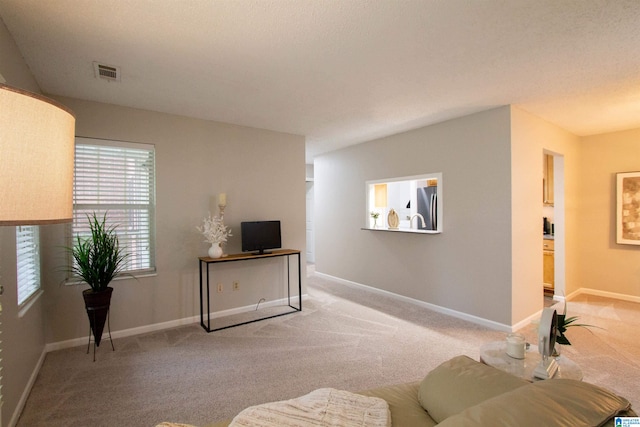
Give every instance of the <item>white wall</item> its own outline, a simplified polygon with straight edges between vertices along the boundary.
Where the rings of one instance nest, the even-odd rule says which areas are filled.
[[[232,235],[226,249],[228,253],[240,252],[240,221],[281,219],[283,247],[302,250],[303,278],[304,283],[305,223],[305,179],[304,138],[299,136],[67,98],[57,97],[59,101],[71,108],[77,115],[76,135],[80,136],[156,144],[156,244],[157,276],[122,280],[113,283],[114,291],[110,316],[112,331],[124,330],[199,315],[199,282],[197,257],[206,255],[208,246],[195,228],[210,209],[210,198],[221,192],[227,192],[225,223],[232,228]],[[223,264],[212,269],[214,285],[222,282],[226,291],[222,294],[213,293],[212,312],[254,304],[261,298],[272,299],[283,296],[281,289],[273,291],[275,283],[283,281],[282,258],[269,261]],[[47,315],[47,341],[53,343],[80,337],[88,334],[80,286],[60,286],[61,274],[52,274],[45,283]],[[58,226],[45,235],[46,248],[42,267],[53,271],[62,262],[60,246],[64,245],[65,226]],[[232,282],[240,281],[240,291],[232,291]],[[273,271],[277,274],[271,283],[269,278]]]
[[[315,162],[316,232],[316,271],[370,286],[510,326],[512,320],[511,305],[511,233],[512,209],[510,127],[510,107],[503,107],[354,146],[318,157]],[[415,175],[432,172],[443,172],[444,233],[437,235],[425,235],[368,231],[362,230],[365,214],[365,181]]]

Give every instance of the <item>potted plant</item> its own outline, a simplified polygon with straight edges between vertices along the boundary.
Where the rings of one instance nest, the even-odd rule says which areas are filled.
[[[232,236],[231,229],[224,225],[222,218],[218,216],[212,217],[210,212],[207,217],[203,221],[203,225],[195,227],[204,237],[206,242],[212,244],[208,251],[209,258],[220,258],[223,254],[223,250],[220,244],[227,242],[229,236]]]
[[[106,213],[101,219],[94,213],[87,216],[91,235],[83,237],[78,235],[73,247],[67,248],[73,259],[68,271],[91,287],[83,291],[86,309],[96,346],[100,344],[105,322],[108,315],[113,288],[108,285],[125,267],[130,254],[122,252],[115,229],[118,225],[106,226]]]
[[[566,330],[570,327],[575,326],[587,328],[596,327],[595,325],[584,324],[574,323],[578,320],[578,316],[567,317],[567,304],[565,299],[563,314],[557,314],[557,328],[556,343],[563,345],[572,345],[568,339],[565,335]]]
[[[377,228],[377,220],[380,214],[380,213],[375,211],[371,211],[370,214],[370,215],[374,220],[373,228]]]

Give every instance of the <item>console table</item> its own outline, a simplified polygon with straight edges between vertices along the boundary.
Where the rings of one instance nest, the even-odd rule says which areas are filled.
[[[200,312],[201,326],[208,332],[212,332],[242,325],[297,312],[302,311],[301,270],[301,263],[300,250],[285,249],[281,249],[262,254],[243,253],[239,254],[232,254],[219,258],[199,257],[200,293]],[[276,257],[285,257],[287,264],[287,304],[292,310],[282,313],[267,316],[222,327],[212,329],[210,315],[210,266],[221,263],[243,261],[248,261]],[[290,256],[297,256],[298,268],[298,307],[293,306],[291,300],[297,296],[291,296],[290,281]],[[205,312],[204,301],[206,298],[206,325],[205,322]]]

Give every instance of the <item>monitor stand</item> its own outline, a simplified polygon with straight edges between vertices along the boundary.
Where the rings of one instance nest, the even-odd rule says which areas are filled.
[[[252,255],[259,255],[270,254],[273,252],[262,250],[257,251],[259,252],[253,252]]]

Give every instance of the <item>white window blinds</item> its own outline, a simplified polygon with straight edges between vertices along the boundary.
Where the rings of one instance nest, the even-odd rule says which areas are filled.
[[[39,240],[39,226],[17,226],[16,231],[17,276],[17,291],[18,305],[22,304],[32,295],[40,289],[40,263]]]
[[[116,142],[76,137],[74,183],[74,196],[73,238],[90,235],[87,216],[95,212],[99,219],[107,214],[107,225],[117,225],[116,232],[121,246],[125,252],[130,254],[125,271],[140,273],[155,271],[155,154],[153,145]]]

